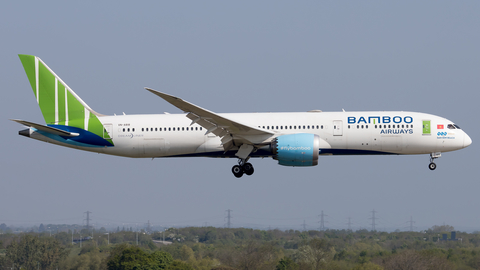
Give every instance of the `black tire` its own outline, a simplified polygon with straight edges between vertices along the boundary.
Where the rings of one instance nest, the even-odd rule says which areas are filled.
[[[436,168],[436,164],[432,162],[429,164],[429,169],[431,170],[435,170]]]
[[[239,178],[243,176],[244,172],[242,168],[242,167],[238,166],[240,165],[236,165],[232,167],[232,173],[233,173],[235,177]]]
[[[252,164],[250,163],[246,163],[245,165],[244,163],[243,169],[246,175],[252,175],[254,173],[254,169]]]

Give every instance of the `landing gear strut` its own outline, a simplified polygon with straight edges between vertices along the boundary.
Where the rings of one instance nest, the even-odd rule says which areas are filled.
[[[436,165],[434,162],[435,159],[441,157],[441,153],[431,153],[430,156],[430,162],[428,166],[430,170],[435,170],[437,166]]]
[[[252,175],[254,172],[253,164],[245,162],[249,159],[243,160],[245,159],[239,159],[238,161],[239,165],[236,165],[232,167],[232,173],[233,173],[235,177],[239,178],[243,176],[243,174],[250,175]]]

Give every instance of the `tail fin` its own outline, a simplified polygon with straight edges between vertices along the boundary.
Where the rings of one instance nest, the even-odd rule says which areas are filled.
[[[104,136],[104,128],[98,118],[101,114],[94,111],[38,57],[30,55],[24,55],[20,54],[19,56],[39,105],[47,125],[52,126],[66,126],[80,128],[91,132],[102,137]]]

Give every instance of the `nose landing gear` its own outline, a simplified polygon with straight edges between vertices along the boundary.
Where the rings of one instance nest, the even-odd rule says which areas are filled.
[[[430,170],[435,170],[437,166],[436,165],[434,162],[435,159],[441,157],[441,153],[431,153],[430,156],[430,162],[428,166]]]
[[[253,164],[245,162],[248,160],[239,159],[238,163],[240,164],[232,167],[232,173],[233,173],[235,177],[239,178],[243,176],[243,174],[250,175],[252,175],[254,172]]]

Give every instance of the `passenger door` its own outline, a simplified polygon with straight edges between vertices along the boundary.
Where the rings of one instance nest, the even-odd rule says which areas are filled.
[[[343,136],[343,121],[341,120],[334,120],[333,123],[333,135],[336,136]]]

